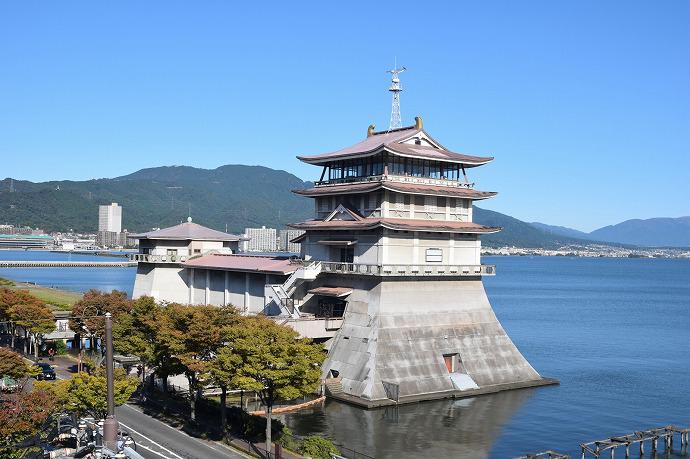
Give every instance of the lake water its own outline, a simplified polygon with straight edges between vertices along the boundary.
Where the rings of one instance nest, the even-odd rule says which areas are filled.
[[[498,276],[485,278],[486,290],[500,320],[520,350],[542,375],[559,379],[562,385],[506,392],[467,399],[436,401],[368,411],[332,401],[320,407],[285,416],[284,420],[296,434],[318,433],[377,458],[423,457],[486,458],[509,458],[526,452],[553,449],[579,457],[579,443],[669,424],[690,427],[690,260],[539,257],[485,257],[483,262],[497,264]],[[91,288],[132,290],[134,270],[101,268],[86,270],[37,268],[33,269],[0,269],[0,276],[81,291]],[[38,259],[42,256],[66,259],[67,255],[41,252],[0,252],[1,259]]]

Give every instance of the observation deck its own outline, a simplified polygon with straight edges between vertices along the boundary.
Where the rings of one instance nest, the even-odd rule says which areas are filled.
[[[387,264],[381,265],[353,263],[331,262],[321,262],[321,272],[326,273],[334,273],[356,275],[385,276],[387,277],[424,276],[461,277],[494,276],[496,273],[496,265],[429,265],[419,264],[415,265],[407,264]]]

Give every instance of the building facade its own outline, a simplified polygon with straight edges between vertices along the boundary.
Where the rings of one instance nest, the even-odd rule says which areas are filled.
[[[248,252],[274,252],[278,250],[278,240],[276,228],[268,228],[263,226],[260,228],[246,228],[244,234],[249,239],[246,246]]]
[[[112,203],[109,205],[99,205],[99,215],[98,232],[105,232],[120,233],[122,230],[122,207],[116,203]]]
[[[293,240],[301,236],[305,232],[301,230],[289,229],[284,229],[279,231],[279,239],[278,250],[280,251],[292,253],[296,254],[300,253],[301,249],[301,244],[298,242],[293,242]]]

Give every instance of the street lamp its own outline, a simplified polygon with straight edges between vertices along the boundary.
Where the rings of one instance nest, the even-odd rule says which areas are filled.
[[[113,350],[112,327],[112,317],[110,313],[106,311],[105,318],[105,335],[106,357],[107,402],[107,415],[103,427],[103,432],[104,446],[112,451],[117,451],[117,441],[118,423],[114,411],[114,371]]]

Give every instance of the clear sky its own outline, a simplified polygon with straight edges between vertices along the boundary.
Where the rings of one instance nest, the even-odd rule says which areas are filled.
[[[530,221],[539,221],[587,230],[631,218],[690,215],[690,3],[686,0],[628,1],[356,2],[256,2],[200,1],[37,2],[13,0],[0,3],[0,176],[37,181],[52,179],[85,179],[123,175],[145,167],[176,164],[212,168],[225,164],[258,164],[289,171],[304,179],[317,179],[318,169],[297,162],[296,154],[317,154],[347,146],[363,138],[370,123],[386,129],[390,114],[389,76],[385,72],[396,61],[409,69],[402,76],[402,122],[412,124],[415,115],[423,115],[426,130],[450,149],[471,154],[496,156],[495,162],[470,172],[479,189],[498,191],[500,196],[481,205]]]

